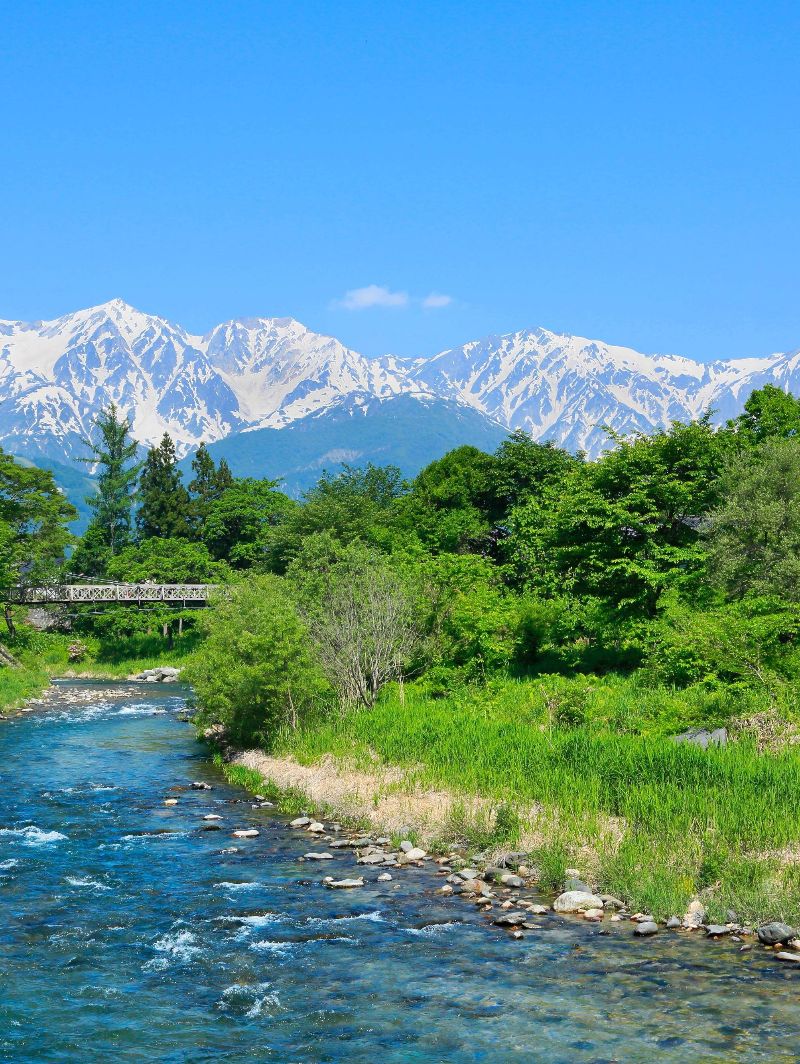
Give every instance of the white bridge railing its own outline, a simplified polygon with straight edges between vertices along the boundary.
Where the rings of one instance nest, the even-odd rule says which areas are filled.
[[[205,603],[217,589],[217,584],[161,584],[151,583],[121,584],[73,584],[13,589],[8,597],[11,602],[22,604],[124,602],[134,603],[147,602],[178,602]]]

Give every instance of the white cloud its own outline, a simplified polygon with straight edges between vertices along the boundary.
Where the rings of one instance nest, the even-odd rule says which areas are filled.
[[[436,292],[432,292],[421,301],[422,306],[427,309],[440,309],[448,306],[452,304],[453,298],[448,295]]]
[[[409,303],[408,292],[394,292],[384,286],[372,284],[367,286],[347,291],[342,299],[335,301],[335,305],[341,308],[349,310],[362,310],[375,307],[390,308],[406,308]]]

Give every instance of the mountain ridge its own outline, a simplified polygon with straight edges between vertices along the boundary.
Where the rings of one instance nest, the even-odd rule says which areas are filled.
[[[616,432],[649,431],[714,410],[717,422],[737,414],[750,391],[767,383],[800,393],[800,351],[704,363],[678,355],[647,355],[627,347],[539,328],[479,338],[427,358],[366,357],[333,337],[314,332],[292,317],[249,317],[220,323],[202,336],[117,299],[45,322],[0,321],[0,444],[14,453],[70,462],[85,452],[82,444],[99,409],[113,401],[132,422],[133,437],[148,446],[169,431],[182,457],[200,445],[266,429],[281,430],[325,414],[375,412],[378,404],[404,398],[457,405],[508,431],[520,430],[594,457],[608,444],[607,426]],[[433,404],[429,408],[432,419],[447,409]],[[340,431],[346,436],[347,421],[339,419]]]

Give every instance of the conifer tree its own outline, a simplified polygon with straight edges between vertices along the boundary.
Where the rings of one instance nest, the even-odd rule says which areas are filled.
[[[169,434],[165,433],[159,445],[148,452],[139,481],[139,508],[137,514],[137,528],[140,541],[152,537],[169,538],[188,538],[190,534],[190,498],[182,480],[182,474],[178,467],[174,444]]]
[[[82,572],[98,576],[103,572],[104,558],[118,554],[131,540],[132,511],[136,482],[142,464],[135,462],[138,444],[130,438],[131,425],[127,418],[120,418],[116,405],[112,404],[91,422],[97,433],[96,439],[83,441],[92,454],[81,461],[98,466],[96,493],[86,499],[93,513],[84,541],[91,544],[91,550],[85,550],[73,558],[73,563],[82,566]]]
[[[224,491],[233,485],[234,479],[224,458],[220,462],[219,468],[216,466],[204,443],[201,443],[191,463],[194,476],[188,488],[191,498],[191,523],[198,536],[213,503],[220,498]]]

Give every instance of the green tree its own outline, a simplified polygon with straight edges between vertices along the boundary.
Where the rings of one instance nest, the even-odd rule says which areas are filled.
[[[554,484],[561,480],[567,472],[582,463],[582,456],[574,456],[550,442],[540,443],[535,441],[524,431],[515,431],[498,448],[490,475],[491,492],[496,509],[498,518],[508,514],[514,507],[540,495],[545,486]]]
[[[430,550],[440,552],[482,552],[490,549],[492,530],[498,516],[493,490],[493,479],[496,468],[496,459],[472,446],[463,446],[449,452],[440,459],[429,464],[413,481],[410,492],[398,506],[398,526],[404,528],[407,534],[416,536]]]
[[[686,425],[675,422],[669,430],[617,439],[617,447],[597,461],[572,468],[563,479],[548,486],[542,496],[513,511],[509,556],[524,587],[551,596],[564,594],[607,604],[609,620],[646,620],[654,616],[661,593],[673,586],[689,592],[699,587],[705,560],[705,546],[699,531],[702,519],[717,502],[725,447],[707,418]]]
[[[179,584],[196,584],[225,582],[229,578],[230,570],[226,563],[214,559],[204,544],[192,542],[182,538],[160,538],[154,537],[125,548],[109,562],[108,575],[111,579],[133,583],[149,582]]]
[[[14,635],[13,613],[8,600],[11,588],[48,583],[55,578],[66,548],[73,540],[68,527],[78,514],[56,486],[51,472],[20,463],[0,449],[0,593],[5,603],[5,618],[10,635]]]
[[[800,440],[793,439],[770,439],[755,449],[731,456],[721,481],[720,504],[710,515],[706,528],[711,579],[733,600],[750,594],[778,596],[792,602],[800,602]]]
[[[779,438],[792,438],[800,436],[800,401],[792,395],[773,385],[767,384],[762,388],[754,391],[745,403],[743,413],[727,423],[727,428],[735,433],[737,440],[748,446],[756,446],[768,439]]]
[[[232,741],[239,743],[255,742],[270,747],[282,727],[295,727],[316,703],[325,697],[325,685],[311,653],[308,633],[284,582],[271,574],[253,576],[227,590],[204,615],[202,623],[206,636],[202,652],[186,671],[186,677],[193,685],[201,708],[200,719],[203,724],[223,723]]]
[[[191,462],[193,478],[187,487],[191,497],[191,521],[196,533],[200,533],[212,505],[234,482],[226,461],[222,459],[218,468],[215,464],[204,443],[201,443]]]
[[[215,558],[227,560],[235,568],[242,569],[265,563],[270,549],[270,532],[284,521],[297,504],[276,489],[277,481],[244,478],[236,480],[210,504],[201,532],[202,540]]]
[[[98,467],[96,493],[86,499],[93,513],[90,524],[91,534],[85,537],[92,550],[83,550],[76,559],[86,567],[82,570],[88,575],[101,575],[107,558],[116,554],[130,542],[133,500],[140,464],[134,461],[139,445],[129,437],[131,425],[127,419],[120,418],[116,406],[112,404],[92,421],[98,439],[84,441],[92,455],[82,460]]]
[[[182,480],[182,475],[178,466],[174,444],[169,434],[165,433],[159,445],[149,450],[140,475],[138,495],[139,503],[136,520],[139,539],[156,537],[167,538],[184,538],[190,536],[190,498]]]
[[[301,550],[306,538],[325,532],[343,544],[359,541],[387,547],[392,538],[391,526],[394,503],[404,493],[405,485],[400,470],[393,466],[375,466],[370,463],[364,468],[346,467],[336,475],[325,474],[303,497],[302,505],[292,508],[270,538],[270,567],[277,572],[283,572]]]

